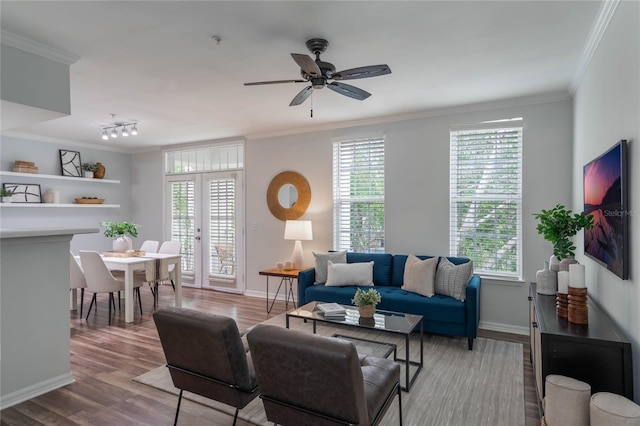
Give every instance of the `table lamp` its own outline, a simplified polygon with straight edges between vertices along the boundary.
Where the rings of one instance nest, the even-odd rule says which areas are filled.
[[[311,221],[303,220],[287,220],[285,226],[284,240],[295,240],[294,250],[292,256],[293,269],[301,269],[304,265],[304,257],[301,240],[313,240],[312,231],[312,225]]]

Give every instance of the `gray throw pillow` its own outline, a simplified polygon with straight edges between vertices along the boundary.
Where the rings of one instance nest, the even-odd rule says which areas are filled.
[[[341,251],[342,252],[313,253],[315,260],[315,283],[319,284],[323,284],[327,282],[328,261],[335,263],[346,263],[346,251]]]
[[[436,272],[435,293],[450,296],[460,301],[464,301],[466,296],[466,287],[473,273],[473,261],[458,265],[455,265],[447,259],[442,257]]]

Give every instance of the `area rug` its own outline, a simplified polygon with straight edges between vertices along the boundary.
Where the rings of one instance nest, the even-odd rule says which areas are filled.
[[[425,335],[424,343],[424,366],[410,391],[402,393],[402,408],[404,425],[448,425],[452,426],[467,425],[525,425],[522,344],[483,338],[476,339],[473,351],[467,351],[467,339]],[[318,323],[317,334],[324,335],[340,334],[398,344],[398,356],[404,356],[404,338],[373,330],[363,330]],[[168,370],[164,365],[135,378],[134,381],[177,395],[179,391],[173,386]],[[240,418],[258,425],[268,425],[261,399],[257,398],[238,413]],[[184,398],[232,415],[236,409],[184,391]],[[398,425],[397,401],[393,402],[381,425]],[[291,317],[290,328],[312,332],[312,324]],[[358,351],[376,355],[385,348],[378,345],[366,345],[357,343]],[[414,334],[411,338],[410,349],[412,360],[419,360],[419,336]],[[285,315],[281,314],[263,323],[285,327]],[[404,363],[400,382],[404,383]]]

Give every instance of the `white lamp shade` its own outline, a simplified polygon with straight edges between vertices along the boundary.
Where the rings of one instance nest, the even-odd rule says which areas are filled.
[[[303,220],[287,220],[285,227],[284,239],[289,240],[313,240],[312,229],[312,225],[311,221]]]

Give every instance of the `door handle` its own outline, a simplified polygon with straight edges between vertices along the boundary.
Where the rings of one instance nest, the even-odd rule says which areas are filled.
[[[201,238],[200,236],[196,236],[195,239],[199,241]]]

